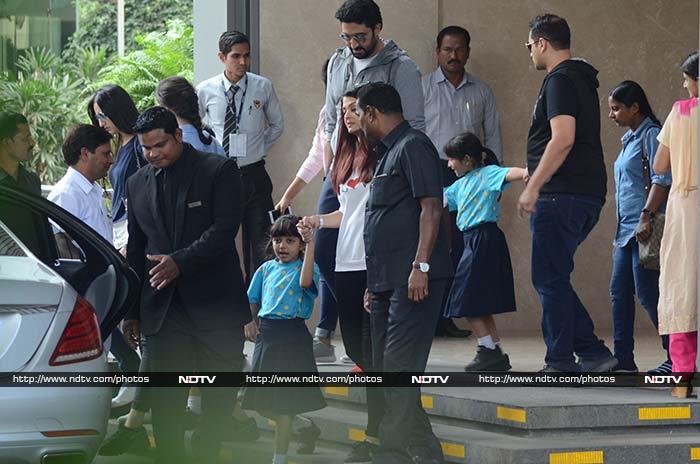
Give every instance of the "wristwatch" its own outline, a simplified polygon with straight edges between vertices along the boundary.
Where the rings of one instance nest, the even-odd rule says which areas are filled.
[[[428,273],[430,269],[430,267],[429,263],[421,262],[413,262],[412,265],[413,268],[419,270],[419,271],[424,273]]]
[[[649,219],[654,219],[655,217],[655,213],[647,208],[643,208],[641,212],[642,214],[646,214],[651,218]]]

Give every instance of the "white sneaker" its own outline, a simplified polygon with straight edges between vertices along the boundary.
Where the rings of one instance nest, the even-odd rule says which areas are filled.
[[[335,347],[331,344],[327,344],[322,342],[315,338],[313,344],[313,349],[314,357],[316,362],[327,363],[332,363],[336,361],[335,351]]]
[[[116,397],[111,400],[111,408],[116,408],[124,406],[134,401],[136,391],[136,387],[132,386],[122,386],[119,391]]]

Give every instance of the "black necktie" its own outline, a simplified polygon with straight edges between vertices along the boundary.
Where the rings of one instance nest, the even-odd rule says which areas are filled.
[[[227,101],[227,106],[225,115],[225,119],[222,145],[227,156],[229,156],[229,138],[230,134],[235,133],[237,129],[237,116],[235,106],[235,95],[240,88],[238,85],[234,85],[229,88],[226,95]]]

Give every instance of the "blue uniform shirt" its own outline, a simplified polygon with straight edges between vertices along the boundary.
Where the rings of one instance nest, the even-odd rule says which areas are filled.
[[[661,130],[647,117],[635,131],[628,130],[621,139],[622,149],[614,164],[614,173],[616,188],[617,226],[614,244],[618,247],[624,247],[635,235],[641,212],[645,205],[644,174],[642,167],[642,143],[644,143],[649,159],[649,166],[652,184],[671,186],[671,173],[660,175],[655,174],[652,167],[655,154],[658,147],[658,142],[656,138]],[[663,206],[660,211],[664,210]]]
[[[494,165],[490,165],[473,170],[467,173],[444,190],[445,198],[450,211],[458,211],[457,218],[457,227],[463,231],[484,223],[497,222],[500,210],[500,205],[498,201],[501,192],[507,188],[508,184],[504,179],[510,168],[501,167]]]
[[[201,140],[197,128],[191,124],[187,124],[180,126],[183,136],[183,142],[188,143],[194,147],[197,151],[205,153],[211,153],[226,157],[225,151],[217,139],[213,136],[211,136],[211,142],[209,145],[205,145]],[[209,135],[206,132],[205,135]]]
[[[313,280],[314,284],[309,289],[302,289],[299,283],[302,266],[302,259],[287,263],[282,263],[274,259],[262,264],[254,275],[247,293],[250,304],[256,304],[260,306],[258,317],[273,319],[288,319],[297,318],[308,319],[312,313],[315,299],[318,294],[319,268],[314,264]]]

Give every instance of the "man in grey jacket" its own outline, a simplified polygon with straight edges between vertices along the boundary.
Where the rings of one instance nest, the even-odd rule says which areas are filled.
[[[346,0],[336,12],[335,17],[342,24],[340,37],[348,46],[337,49],[330,58],[327,74],[326,105],[326,124],[325,129],[329,141],[324,148],[326,167],[330,164],[337,135],[337,124],[340,119],[340,102],[344,93],[369,82],[381,82],[390,84],[399,92],[404,110],[404,116],[413,128],[425,131],[424,102],[420,71],[414,61],[394,42],[390,40],[386,41],[379,36],[383,26],[381,13],[378,5],[372,0]]]

